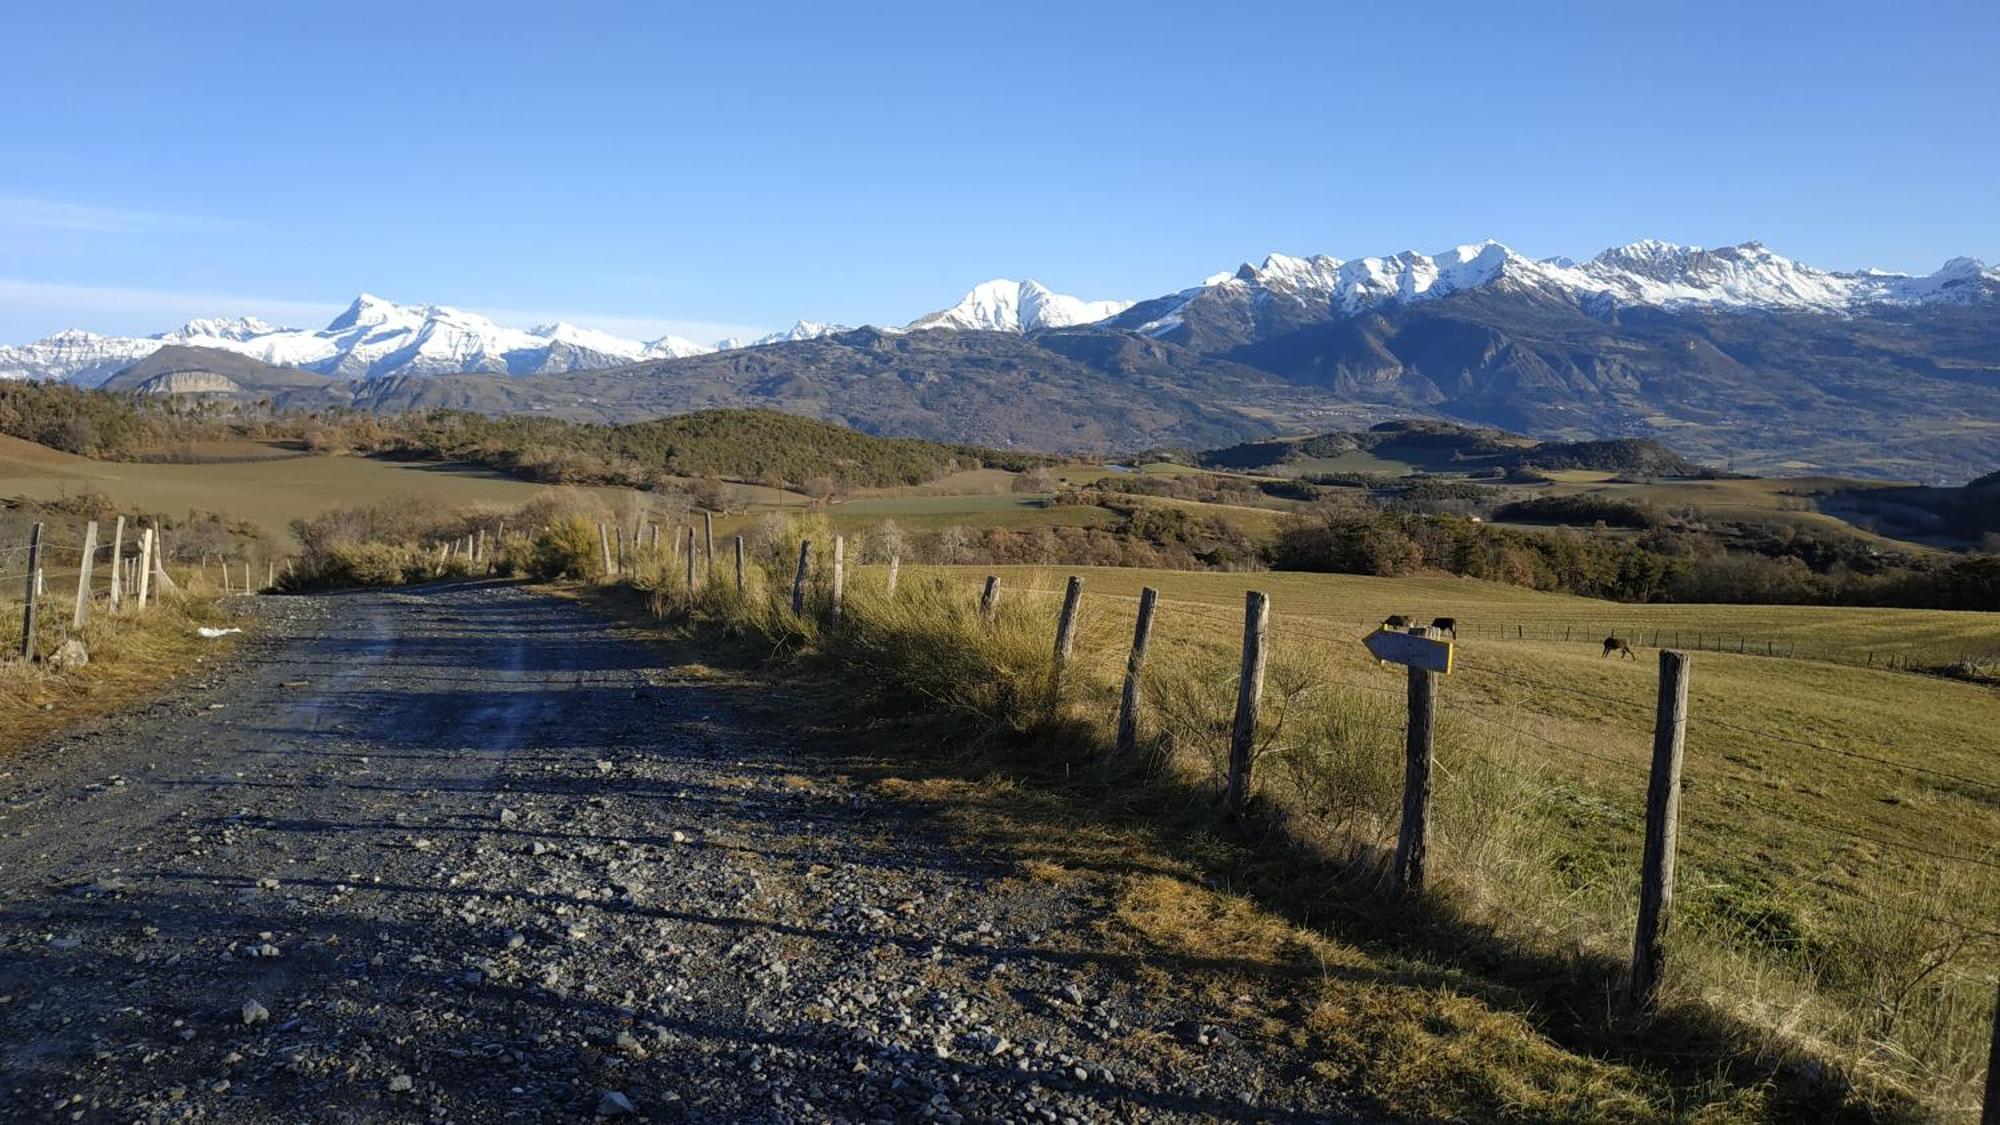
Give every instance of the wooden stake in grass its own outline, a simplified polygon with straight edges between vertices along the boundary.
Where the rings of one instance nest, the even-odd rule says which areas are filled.
[[[1420,893],[1424,884],[1434,758],[1436,671],[1411,665],[1408,669],[1406,752],[1406,768],[1400,827],[1391,887],[1397,895]],[[1419,625],[1406,630],[1412,635],[1432,637],[1436,630]]]
[[[833,538],[832,553],[831,613],[834,618],[840,618],[843,609],[844,595],[844,565],[845,547],[844,536],[837,535]]]
[[[736,591],[740,597],[746,593],[745,541],[743,536],[737,534],[734,538],[734,554]]]
[[[801,542],[791,601],[792,613],[803,616],[804,610],[806,581],[808,576],[811,546],[809,539]]]
[[[1245,802],[1251,778],[1252,757],[1267,657],[1269,602],[1265,593],[1250,590],[1246,595],[1242,651],[1237,701],[1232,729],[1224,803],[1224,811],[1231,816],[1239,815]]]
[[[1664,967],[1677,844],[1677,824],[1685,733],[1688,715],[1689,657],[1675,650],[1661,650],[1653,752],[1648,788],[1646,830],[1642,860],[1642,877],[1628,1002],[1637,1010],[1650,1010],[1656,1001],[1661,972]]]
[[[1157,589],[1145,586],[1141,592],[1132,646],[1128,659],[1117,722],[1115,749],[1120,756],[1130,755],[1136,750],[1143,667],[1158,596]]]
[[[1055,638],[1054,657],[1057,686],[1059,686],[1063,668],[1073,651],[1078,612],[1083,583],[1081,576],[1070,576],[1067,581],[1064,599],[1060,613]]]
[[[601,560],[602,569],[607,576],[614,573],[608,528],[601,522],[599,526],[600,536]]]
[[[148,528],[141,533],[137,573],[136,596],[138,608],[143,611],[147,606],[149,601],[156,536],[156,529]]]
[[[22,644],[21,648],[23,661],[32,661],[35,656],[35,635],[37,611],[37,580],[40,570],[41,545],[43,524],[39,521],[32,524],[27,552],[27,577],[24,601]]]
[[[622,526],[614,528],[614,543],[616,572],[622,574],[627,568],[627,559],[625,539]]]
[[[708,564],[708,568],[712,575],[715,566],[715,558],[713,516],[712,512],[704,510],[703,515],[705,552]]]
[[[696,549],[695,528],[691,525],[687,528],[686,541],[687,546],[686,569],[686,581],[688,590],[691,595],[696,587]]]
[[[98,524],[95,520],[87,522],[80,560],[76,601],[71,629],[80,631],[84,626],[91,599],[91,578],[94,567],[94,557],[97,550]]]
[[[984,619],[991,619],[996,609],[999,580],[998,576],[988,575],[985,579],[979,603],[979,614]]]
[[[898,583],[900,564],[900,554],[892,556],[890,561],[887,574],[886,589],[887,595],[892,598],[895,594]]]
[[[111,562],[109,605],[114,612],[120,608],[123,597],[123,569],[122,544],[125,522],[123,515],[116,517],[110,558]]]

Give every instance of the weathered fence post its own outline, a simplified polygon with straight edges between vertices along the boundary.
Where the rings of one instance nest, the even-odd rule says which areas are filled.
[[[148,527],[141,533],[137,572],[136,597],[139,610],[144,610],[150,601],[152,561],[156,546],[156,530]]]
[[[886,586],[886,594],[893,599],[898,583],[900,564],[900,554],[892,556],[888,568]]]
[[[1412,665],[1407,670],[1407,692],[1406,767],[1401,817],[1392,882],[1392,890],[1399,895],[1421,893],[1425,878],[1434,752],[1437,672]],[[1407,630],[1411,635],[1431,637],[1436,630],[1418,625]]]
[[[996,607],[999,582],[998,576],[988,575],[985,579],[979,603],[979,613],[982,618],[989,619],[993,616]]]
[[[1073,650],[1079,605],[1083,582],[1081,576],[1070,576],[1067,581],[1064,598],[1057,625],[1054,653],[1055,685],[1059,688],[1063,670]]]
[[[604,572],[608,576],[614,573],[608,529],[605,524],[599,523],[601,559],[601,565]]]
[[[795,615],[803,615],[805,600],[805,589],[809,568],[811,544],[807,538],[801,542],[791,601],[792,610]]]
[[[84,626],[91,597],[91,578],[98,539],[98,524],[95,520],[87,522],[80,560],[76,600],[71,629],[80,631]]]
[[[1224,803],[1225,812],[1232,816],[1241,812],[1249,787],[1256,730],[1267,657],[1266,648],[1269,612],[1268,597],[1261,592],[1249,591],[1246,595],[1242,653],[1237,700],[1232,729]]]
[[[1128,660],[1116,728],[1115,750],[1121,755],[1129,755],[1136,750],[1143,667],[1158,595],[1155,588],[1145,586],[1141,591],[1132,645]]]
[[[267,581],[265,589],[275,589],[276,573],[275,562],[267,559]]]
[[[120,608],[123,597],[123,573],[122,542],[126,519],[120,514],[115,521],[111,556],[109,606],[114,611]]]
[[[686,541],[687,545],[687,553],[685,575],[688,589],[691,595],[696,587],[696,548],[695,529],[691,524],[687,529]]]
[[[40,569],[41,545],[43,525],[39,520],[32,525],[28,547],[26,589],[23,615],[22,656],[25,661],[32,661],[35,656],[35,634],[37,611],[37,579]]]
[[[739,596],[745,595],[746,589],[745,544],[743,535],[736,535],[734,539],[734,554],[736,589]]]
[[[715,567],[713,512],[704,509],[703,516],[705,552],[707,558],[708,568],[712,574]]]
[[[844,536],[837,535],[833,537],[832,550],[831,597],[831,615],[835,618],[840,617],[843,611],[845,574],[844,570],[845,548]]]
[[[627,570],[627,554],[625,537],[621,526],[614,529],[614,537],[615,561],[617,572],[621,574]]]
[[[660,525],[654,524],[651,530],[651,550],[657,557],[660,547]]]
[[[1649,780],[1642,874],[1629,997],[1632,1006],[1643,1011],[1653,1007],[1666,957],[1665,948],[1673,886],[1684,741],[1688,712],[1689,657],[1681,651],[1661,650],[1653,751]]]

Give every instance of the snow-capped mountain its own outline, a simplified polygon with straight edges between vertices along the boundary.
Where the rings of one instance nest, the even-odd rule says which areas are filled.
[[[0,379],[66,380],[93,386],[160,348],[165,342],[155,338],[141,339],[105,336],[70,328],[30,344],[12,347],[0,346]]]
[[[1212,292],[1285,299],[1346,316],[1385,303],[1427,300],[1494,284],[1546,291],[1589,305],[1740,308],[1846,314],[1869,305],[1973,300],[2000,284],[2000,271],[1972,258],[1955,258],[1930,275],[1917,276],[1876,271],[1838,272],[1822,270],[1778,255],[1755,241],[1711,250],[1648,240],[1608,249],[1583,264],[1560,258],[1532,259],[1494,241],[1460,246],[1432,255],[1408,251],[1389,256],[1344,260],[1323,255],[1305,258],[1273,253],[1261,263],[1214,276],[1149,313],[1137,331],[1164,336],[1180,326],[1186,303]]]
[[[917,319],[906,326],[907,330],[949,329],[1021,332],[1094,323],[1120,313],[1134,304],[1128,301],[1092,301],[1054,292],[1032,280],[1020,282],[997,278],[976,286],[952,307]]]
[[[726,351],[747,347],[757,347],[772,344],[816,339],[853,330],[852,326],[803,320],[798,320],[789,330],[767,334],[749,341],[734,337],[726,338],[718,342],[715,350]]]
[[[1351,259],[1276,255],[1209,278],[1199,286],[1143,302],[1092,301],[1051,291],[1037,282],[998,279],[977,285],[954,306],[884,331],[973,330],[1020,333],[1101,323],[1185,344],[1207,342],[1230,323],[1290,326],[1489,287],[1552,296],[1598,315],[1620,306],[1794,311],[1846,316],[1871,306],[1969,302],[2000,295],[2000,271],[1972,258],[1955,258],[1930,275],[1826,271],[1782,257],[1754,241],[1710,250],[1649,240],[1612,248],[1585,262],[1531,258],[1490,240],[1428,255],[1415,252]],[[161,347],[176,344],[237,352],[274,364],[356,379],[468,371],[518,375],[597,369],[646,360],[688,358],[719,350],[803,341],[848,331],[847,326],[806,321],[747,343],[731,338],[711,347],[670,335],[646,343],[562,322],[524,330],[500,325],[485,316],[441,305],[401,305],[364,293],[323,329],[280,328],[251,317],[195,319],[169,332],[145,338],[109,337],[72,329],[28,345],[0,348],[0,378],[62,379],[93,385]]]
[[[95,385],[131,363],[167,345],[213,348],[245,354],[264,362],[348,378],[374,378],[400,374],[434,374],[467,371],[518,375],[603,368],[655,358],[685,358],[715,350],[673,335],[644,343],[562,322],[523,330],[505,327],[481,315],[441,305],[403,306],[364,292],[322,330],[280,328],[254,318],[192,320],[174,330],[145,338],[109,337],[71,330],[22,347],[0,347],[0,378],[54,378]]]

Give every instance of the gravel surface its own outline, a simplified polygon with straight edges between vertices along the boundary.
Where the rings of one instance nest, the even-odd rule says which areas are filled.
[[[0,761],[0,1118],[61,1121],[686,1120],[731,1122],[904,1121],[1356,1120],[1338,1096],[1262,1057],[1187,1002],[1140,994],[1129,968],[1091,949],[1097,906],[1078,888],[1022,879],[827,772],[785,731],[746,729],[713,689],[674,680],[658,656],[571,604],[498,583],[328,597],[256,599],[253,637],[158,700]]]

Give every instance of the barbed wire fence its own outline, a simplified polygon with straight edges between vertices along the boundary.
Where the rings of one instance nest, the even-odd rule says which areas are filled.
[[[106,534],[98,520],[83,521],[74,542],[49,542],[47,521],[35,521],[29,526],[26,541],[0,547],[0,608],[18,601],[21,626],[17,658],[30,664],[58,652],[62,643],[81,631],[92,613],[138,614],[151,608],[161,595],[182,589],[182,581],[173,575],[165,534],[155,520],[143,526],[120,515]],[[215,566],[215,585],[225,594],[247,594],[270,587],[275,577],[276,560],[266,560],[266,581],[260,586],[250,560],[234,560],[222,555],[203,554],[192,566],[181,565],[183,579],[199,575],[206,583],[211,563]],[[49,649],[41,643],[41,623],[63,594],[54,587],[69,584],[69,612],[59,618],[58,645]]]

